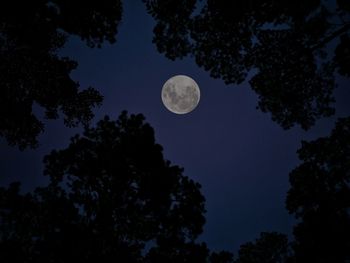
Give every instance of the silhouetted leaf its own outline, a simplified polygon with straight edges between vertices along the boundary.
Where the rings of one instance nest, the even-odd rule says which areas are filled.
[[[54,1],[40,0],[42,1],[5,1],[0,4],[0,118],[0,136],[4,136],[10,145],[16,145],[23,149],[27,147],[36,147],[38,143],[37,138],[40,133],[44,131],[44,125],[35,106],[44,110],[46,119],[57,119],[62,112],[67,126],[74,126],[80,123],[86,124],[93,116],[92,108],[100,105],[103,97],[95,90],[91,88],[81,90],[79,84],[70,78],[71,71],[77,67],[77,63],[67,58],[58,57],[58,52],[64,45],[69,35],[77,35],[90,46],[99,46],[106,40],[113,43],[121,17],[121,1],[104,0],[96,2],[58,0]]]
[[[161,146],[155,142],[154,132],[151,126],[145,122],[142,114],[128,116],[124,111],[115,122],[106,117],[98,123],[96,127],[86,127],[83,135],[75,135],[66,149],[55,151],[45,157],[45,174],[50,177],[50,185],[38,188],[33,193],[25,195],[19,194],[19,184],[13,184],[7,189],[0,188],[0,244],[1,262],[98,262],[162,262],[161,258],[166,258],[173,262],[205,262],[208,256],[208,250],[205,244],[198,244],[194,241],[202,231],[204,221],[204,198],[200,191],[200,185],[182,174],[184,170],[164,159]]]
[[[240,246],[239,253],[239,257],[236,262],[239,263],[286,263],[288,259],[289,248],[288,239],[284,234],[273,232],[270,233],[262,232],[259,238],[254,242],[249,242],[244,244]]]
[[[309,261],[326,262],[345,262],[350,259],[350,219],[349,215],[350,203],[350,118],[345,118],[338,121],[335,128],[329,137],[320,138],[314,141],[302,143],[302,148],[298,150],[299,157],[303,162],[290,173],[290,178],[291,188],[288,193],[286,203],[288,210],[302,221],[294,228],[295,242],[294,246],[296,258],[296,262],[305,262]]]
[[[347,43],[344,38],[337,50],[338,54],[334,60],[327,44],[339,42],[339,36],[350,31],[348,1],[338,0],[338,9],[334,12],[332,8],[332,3],[326,4],[319,0],[303,1],[243,0],[235,1],[213,0],[180,2],[176,0],[143,0],[146,4],[148,12],[153,16],[156,21],[153,40],[159,51],[171,59],[181,58],[188,54],[194,57],[197,65],[209,72],[212,77],[223,79],[226,84],[239,84],[251,77],[249,82],[252,88],[259,96],[258,108],[265,112],[270,112],[273,120],[286,129],[298,124],[304,129],[309,129],[317,119],[334,114],[333,101],[333,91],[336,86],[334,74],[337,67],[342,75],[346,75],[349,71],[347,51]],[[333,23],[338,20],[343,22]]]

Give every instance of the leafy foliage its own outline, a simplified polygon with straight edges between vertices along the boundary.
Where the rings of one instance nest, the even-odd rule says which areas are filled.
[[[93,2],[60,0],[51,1],[41,0],[39,1],[5,1],[0,4],[0,108],[0,135],[6,138],[9,144],[18,146],[22,149],[29,147],[34,147],[38,144],[37,137],[44,129],[44,124],[39,118],[34,106],[38,106],[45,111],[45,118],[50,119],[58,118],[60,111],[64,116],[66,126],[74,126],[80,123],[86,125],[93,116],[92,108],[101,104],[102,98],[98,91],[90,87],[84,90],[80,90],[79,83],[72,80],[70,76],[71,71],[77,67],[77,63],[65,57],[59,57],[57,53],[64,45],[69,35],[77,35],[91,47],[100,46],[105,41],[114,42],[121,16],[121,1],[102,0],[97,3]]]
[[[2,256],[2,262],[66,262],[74,260],[88,262],[111,262],[117,260],[124,262],[139,262],[149,249],[145,259],[156,263],[161,257],[173,258],[171,262],[200,262],[207,257],[207,245],[194,243],[197,236],[201,233],[204,222],[204,198],[200,192],[200,185],[182,174],[183,169],[163,159],[161,146],[155,143],[153,129],[145,122],[142,115],[128,115],[124,111],[117,121],[112,121],[107,117],[99,122],[95,128],[86,128],[83,135],[73,137],[68,148],[53,152],[45,157],[45,174],[50,177],[50,184],[46,187],[36,189],[34,193],[23,195],[19,194],[19,184],[13,184],[7,189],[0,189],[0,252]]]
[[[345,262],[350,259],[350,217],[349,213],[350,203],[350,118],[343,118],[338,121],[335,128],[329,137],[320,138],[311,142],[302,142],[302,148],[298,151],[299,157],[303,162],[291,172],[290,177],[291,188],[288,193],[286,202],[288,211],[294,215],[302,221],[294,228],[295,242],[294,247],[297,262],[317,261],[318,262]]]
[[[332,3],[325,3],[319,0],[303,1],[244,0],[236,1],[211,0],[201,1],[153,0],[143,0],[149,13],[155,18],[156,22],[153,41],[156,45],[159,51],[172,60],[189,55],[193,56],[198,66],[203,67],[213,78],[221,78],[228,84],[239,84],[248,79],[252,88],[259,96],[258,108],[265,112],[271,113],[272,119],[287,129],[298,123],[304,130],[310,128],[318,118],[334,115],[333,101],[333,91],[336,86],[334,75],[336,71],[345,76],[349,75],[348,41],[350,28],[350,14],[348,1],[339,0],[335,4],[338,8],[334,10]],[[331,42],[338,44],[334,57],[328,46]]]
[[[236,263],[286,263],[288,259],[289,255],[289,247],[288,238],[283,234],[278,233],[274,232],[269,233],[267,232],[262,232],[259,238],[254,242],[249,242],[242,245],[239,250],[239,257]]]
[[[212,253],[209,258],[211,263],[233,263],[233,254],[229,252],[225,251],[220,251],[222,252],[212,252]]]

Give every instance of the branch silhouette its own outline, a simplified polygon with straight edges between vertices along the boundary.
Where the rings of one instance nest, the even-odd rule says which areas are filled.
[[[259,238],[254,241],[256,242],[249,242],[244,244],[240,246],[239,252],[239,257],[235,263],[287,263],[289,259],[291,253],[290,251],[288,239],[286,235],[275,232],[262,232]]]
[[[95,2],[57,0],[53,1],[44,1],[30,2],[5,1],[0,4],[0,93],[0,136],[4,137],[10,145],[15,145],[22,149],[29,147],[35,148],[38,143],[37,138],[40,133],[44,131],[44,123],[39,118],[39,114],[33,110],[35,106],[39,106],[45,113],[45,119],[58,119],[60,112],[63,116],[65,124],[69,127],[77,125],[81,123],[86,125],[93,116],[93,108],[100,105],[102,101],[102,97],[99,92],[90,87],[81,91],[79,83],[71,79],[70,74],[77,66],[76,62],[68,58],[59,56],[58,52],[65,44],[69,36],[75,35],[81,38],[89,47],[100,46],[104,41],[114,42],[122,10],[120,1],[104,0]]]
[[[329,3],[318,1],[275,1],[269,0],[233,1],[208,0],[204,1],[152,0],[143,0],[149,13],[156,21],[153,40],[159,52],[172,60],[190,55],[194,58],[198,66],[203,67],[213,78],[221,78],[228,84],[238,84],[248,80],[251,87],[257,94],[259,98],[257,109],[271,114],[273,120],[286,129],[298,124],[306,130],[313,126],[317,119],[334,115],[334,99],[333,92],[336,85],[335,75],[338,73],[348,77],[350,72],[350,59],[348,46],[350,13],[349,2],[344,0],[334,0]],[[331,44],[337,45],[336,52],[327,47]],[[333,4],[338,8],[333,11]],[[341,26],[334,25],[335,21]]]
[[[290,173],[290,181],[291,187],[288,193],[286,201],[286,205],[289,212],[295,215],[300,221],[294,228],[294,234],[295,238],[294,247],[296,262],[305,262],[309,261],[326,262],[347,262],[350,258],[350,220],[349,216],[350,200],[350,127],[350,117],[339,119],[330,136],[321,138],[314,141],[308,142],[303,141],[301,149],[298,150],[299,158],[303,162]]]
[[[44,158],[46,176],[50,178],[49,186],[37,188],[33,193],[21,194],[19,183],[13,183],[7,188],[0,188],[0,252],[3,262],[134,262],[206,262],[211,255],[205,243],[197,243],[196,239],[201,232],[205,219],[204,198],[200,191],[200,185],[182,174],[184,170],[164,159],[161,146],[155,142],[154,132],[150,125],[145,123],[142,115],[129,115],[124,111],[115,122],[106,117],[94,127],[86,127],[83,134],[74,136],[66,149],[52,152]],[[222,252],[213,262],[228,262],[226,253]]]

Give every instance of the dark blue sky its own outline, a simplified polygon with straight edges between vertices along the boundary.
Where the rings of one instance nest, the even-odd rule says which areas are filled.
[[[210,78],[208,73],[198,67],[191,58],[173,62],[158,53],[151,41],[154,22],[146,13],[142,1],[124,1],[124,9],[123,18],[117,38],[117,43],[113,45],[104,45],[102,49],[89,49],[77,39],[73,38],[61,53],[78,61],[79,67],[71,76],[85,88],[90,85],[98,89],[105,97],[103,106],[96,111],[95,121],[107,114],[116,119],[121,111],[125,109],[132,113],[143,113],[150,124],[154,127],[157,141],[163,146],[165,157],[174,163],[185,168],[185,175],[201,183],[203,193],[206,197],[207,219],[203,234],[200,238],[208,243],[209,248],[216,250],[223,249],[234,251],[244,242],[255,239],[261,231],[278,231],[290,234],[293,222],[284,207],[284,200],[289,187],[288,174],[298,163],[296,152],[302,139],[308,140],[327,135],[333,126],[335,117],[319,121],[316,126],[306,133],[297,127],[286,131],[270,120],[270,115],[256,111],[257,97],[246,82],[239,86],[232,85],[226,86],[223,81]],[[21,152],[14,148],[9,147],[1,140],[0,164],[4,172],[0,178],[0,184],[5,185],[14,180],[21,180],[26,191],[46,182],[42,175],[42,157],[53,149],[63,148],[68,145],[70,137],[80,130],[65,128],[60,120],[47,122],[47,131],[40,138],[41,145],[38,149]],[[195,79],[201,90],[201,101],[194,111],[186,115],[177,115],[170,112],[162,105],[160,94],[163,83],[170,77],[179,74],[185,74]],[[340,79],[337,94],[337,116],[350,115],[348,81]]]

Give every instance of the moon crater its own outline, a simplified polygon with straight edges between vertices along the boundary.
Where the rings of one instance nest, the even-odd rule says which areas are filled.
[[[199,102],[200,98],[200,91],[198,86],[196,82],[191,78],[187,76],[183,75],[178,75],[169,79],[163,86],[161,95],[163,103],[167,109],[174,113],[179,114],[185,114],[190,112],[195,109]]]

